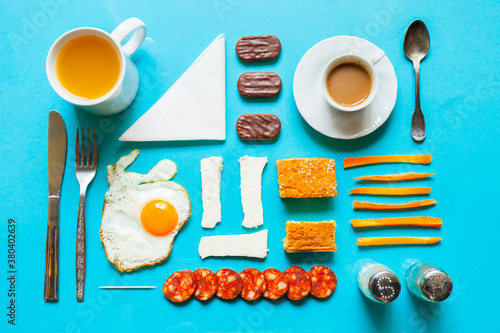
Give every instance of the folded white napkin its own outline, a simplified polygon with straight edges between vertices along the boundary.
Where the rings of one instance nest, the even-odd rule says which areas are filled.
[[[140,118],[118,139],[121,141],[163,141],[186,140],[225,140],[225,38],[222,33],[212,42],[187,70],[161,98]]]

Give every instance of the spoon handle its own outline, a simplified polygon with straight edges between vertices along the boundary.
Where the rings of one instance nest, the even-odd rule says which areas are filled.
[[[415,109],[412,116],[411,128],[411,132],[412,136],[415,141],[423,141],[426,136],[426,130],[424,116],[421,110],[420,101],[420,86],[419,81],[420,73],[419,75],[420,65],[420,61],[414,61],[415,79]]]

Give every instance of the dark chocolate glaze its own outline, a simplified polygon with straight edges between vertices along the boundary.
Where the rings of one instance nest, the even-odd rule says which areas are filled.
[[[239,117],[237,121],[236,126],[237,133],[240,138],[244,140],[270,140],[275,138],[279,135],[281,128],[281,123],[278,117],[272,114],[246,114]]]
[[[241,37],[238,41],[236,45],[236,53],[238,57],[244,61],[258,61],[273,60],[280,54],[281,50],[281,44],[279,40],[276,36],[272,35],[260,35],[256,36],[247,36]]]
[[[239,78],[237,84],[238,89],[241,95],[245,97],[273,97],[279,94],[281,90],[282,86],[282,82],[279,76],[272,72],[248,72],[242,74]]]

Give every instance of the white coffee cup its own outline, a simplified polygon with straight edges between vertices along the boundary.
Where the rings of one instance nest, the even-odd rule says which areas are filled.
[[[131,61],[130,57],[140,46],[145,39],[146,31],[146,26],[142,21],[137,18],[129,18],[116,27],[111,34],[100,29],[89,27],[76,28],[67,32],[58,38],[51,47],[48,54],[46,62],[46,71],[50,84],[57,94],[67,101],[93,114],[104,116],[116,114],[129,106],[136,96],[139,86],[139,76],[135,64]],[[60,84],[56,71],[56,62],[58,54],[61,49],[66,43],[74,38],[84,35],[93,35],[101,37],[108,41],[115,49],[119,55],[120,65],[120,72],[118,80],[113,88],[105,95],[95,99],[86,99],[70,93]],[[125,38],[133,32],[135,33],[126,44],[122,45]]]
[[[325,67],[322,77],[322,85],[325,98],[331,106],[338,110],[346,112],[354,112],[363,109],[371,103],[376,95],[379,85],[379,77],[374,65],[380,61],[385,55],[384,51],[379,50],[368,59],[358,55],[352,54],[345,54],[332,59]],[[370,76],[372,84],[370,93],[366,99],[360,104],[349,106],[342,105],[333,100],[328,91],[326,83],[329,72],[337,66],[345,63],[352,63],[360,65],[367,71]]]

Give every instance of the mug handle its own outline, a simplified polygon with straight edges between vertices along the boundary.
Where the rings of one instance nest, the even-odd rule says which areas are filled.
[[[143,42],[145,38],[147,29],[145,24],[138,18],[133,17],[126,20],[120,24],[112,31],[111,36],[121,45],[127,36],[134,32],[134,34],[126,44],[122,46],[125,55],[130,56],[138,49]]]
[[[369,61],[370,61],[372,65],[376,65],[385,55],[385,52],[383,50],[379,49],[375,54],[370,57]]]

